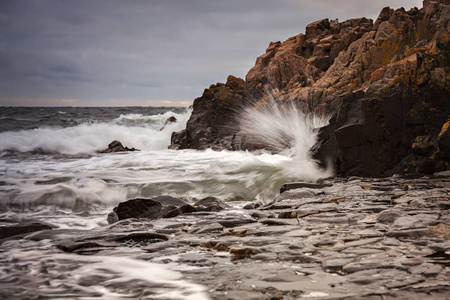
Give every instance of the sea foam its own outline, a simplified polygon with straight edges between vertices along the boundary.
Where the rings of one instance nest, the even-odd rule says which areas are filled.
[[[293,102],[280,104],[273,100],[268,103],[247,108],[241,115],[241,132],[245,135],[248,140],[266,147],[271,150],[289,158],[282,166],[285,176],[306,180],[315,181],[320,178],[328,177],[332,175],[332,170],[319,167],[318,162],[312,158],[311,149],[317,141],[317,129],[328,124],[330,116],[325,114],[307,113],[299,109]]]
[[[30,130],[10,131],[0,133],[0,152],[5,151],[30,152],[35,151],[47,153],[55,153],[73,155],[84,153],[91,154],[103,149],[113,140],[120,140],[124,146],[147,150],[157,150],[166,149],[170,143],[170,136],[172,132],[180,130],[184,128],[190,113],[178,114],[171,112],[165,112],[167,113],[150,116],[145,116],[138,114],[133,114],[123,115],[107,123],[86,123],[71,127],[42,127]],[[171,116],[177,117],[177,122],[171,123],[164,125],[166,120]]]

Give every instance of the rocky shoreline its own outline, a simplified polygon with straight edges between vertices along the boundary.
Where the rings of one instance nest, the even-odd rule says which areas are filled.
[[[309,24],[304,33],[294,36],[283,42],[271,43],[264,54],[257,58],[255,65],[247,74],[245,80],[230,75],[225,84],[215,83],[205,90],[202,96],[194,100],[192,114],[185,129],[172,135],[171,149],[201,149],[230,150],[271,148],[263,141],[254,141],[252,135],[246,134],[245,122],[241,125],[242,113],[245,109],[256,109],[272,101],[281,106],[294,103],[306,113],[332,114],[330,125],[320,128],[318,141],[314,149],[314,157],[329,165],[341,176],[391,176],[395,174],[431,174],[449,169],[450,137],[449,125],[450,121],[450,2],[446,0],[424,0],[423,8],[401,9],[384,8],[375,22],[365,17],[343,21],[324,19]]]
[[[3,245],[20,238],[31,241],[51,239],[53,246],[49,251],[53,253],[69,252],[89,256],[112,256],[132,250],[132,257],[144,261],[170,265],[181,272],[186,280],[205,286],[212,299],[299,299],[303,298],[332,299],[448,299],[450,286],[450,173],[444,172],[435,176],[412,179],[397,177],[378,179],[356,177],[327,179],[318,184],[288,184],[283,187],[284,192],[267,204],[241,201],[224,203],[213,197],[196,204],[191,203],[192,211],[181,212],[175,216],[135,218],[125,218],[105,228],[92,231],[55,230],[35,229],[43,231],[10,237],[1,241]],[[39,275],[50,283],[53,275],[63,280],[64,272],[46,272]],[[158,198],[176,205],[183,204],[185,200],[175,203],[172,197]],[[15,269],[20,262],[11,261],[9,267]],[[142,206],[134,205],[134,213],[141,212]],[[146,289],[137,285],[134,289]],[[30,271],[22,266],[25,273]]]

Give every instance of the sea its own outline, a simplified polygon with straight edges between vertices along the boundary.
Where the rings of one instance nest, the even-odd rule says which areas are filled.
[[[135,198],[150,198],[161,195],[168,195],[192,201],[212,196],[228,201],[240,199],[245,201],[231,203],[238,206],[249,201],[269,202],[278,194],[280,186],[285,182],[303,180],[313,181],[326,176],[327,172],[318,168],[307,152],[314,140],[314,126],[300,125],[307,131],[298,137],[301,141],[309,140],[305,148],[293,143],[285,152],[273,153],[266,152],[195,150],[169,150],[171,133],[184,129],[191,113],[191,108],[169,107],[0,107],[0,227],[12,221],[38,220],[51,224],[57,229],[84,230],[96,230],[107,227],[107,214],[122,201]],[[160,288],[156,299],[209,299],[203,287],[183,279],[179,272],[161,264],[139,261],[128,255],[120,255],[113,257],[94,256],[84,257],[55,251],[52,242],[44,240],[36,241],[24,239],[0,243],[0,298],[33,299],[119,299],[130,297],[131,290],[112,291],[100,285],[97,290],[84,293],[80,278],[88,272],[116,274],[116,281],[136,279],[171,288]],[[248,126],[257,124],[253,130],[257,131],[261,124],[275,124],[272,111],[265,115],[260,114],[243,116]],[[139,149],[139,151],[114,153],[100,153],[112,140],[118,140],[126,147]],[[73,266],[68,276],[44,284],[41,280],[52,278],[48,272],[63,272],[60,261]],[[289,123],[282,125],[281,131],[296,128],[294,135],[302,130]],[[274,116],[298,124],[298,114],[294,114],[291,121],[287,115]],[[176,117],[176,122],[166,124],[167,118]],[[265,137],[267,130],[254,134]],[[54,271],[50,271],[48,265],[53,263]],[[274,133],[285,137],[287,133]],[[301,149],[300,155],[295,149]]]

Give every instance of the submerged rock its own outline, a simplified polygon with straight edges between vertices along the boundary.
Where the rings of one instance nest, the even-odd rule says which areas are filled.
[[[45,230],[50,230],[54,228],[55,227],[51,225],[43,222],[37,221],[22,221],[17,223],[0,226],[0,240],[3,239],[14,236]]]

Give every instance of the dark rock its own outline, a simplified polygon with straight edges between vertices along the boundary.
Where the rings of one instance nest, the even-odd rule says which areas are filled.
[[[121,203],[113,209],[113,212],[108,215],[108,223],[112,224],[118,220],[121,220],[131,218],[139,218],[156,219],[161,218],[161,213],[162,205],[160,202],[150,199],[139,199],[132,199]]]
[[[24,221],[19,223],[3,226],[0,227],[0,239],[4,239],[10,237],[29,233],[34,232],[45,230],[50,230],[54,228],[52,225],[38,221]]]
[[[219,199],[215,197],[208,197],[197,201],[194,205],[195,209],[198,211],[209,211],[207,212],[216,211],[220,211],[225,209],[229,207],[224,201]]]
[[[65,252],[71,252],[69,253],[76,252],[74,253],[87,252],[96,252],[110,248],[116,247],[116,245],[101,243],[93,241],[83,241],[81,242],[64,242],[60,244],[57,245],[57,248]]]
[[[107,240],[111,241],[120,242],[134,241],[135,242],[147,241],[152,243],[153,242],[167,241],[168,239],[167,235],[157,233],[149,232],[137,232],[129,234],[116,236],[109,237]]]
[[[284,192],[289,190],[303,188],[318,189],[322,189],[326,187],[331,187],[332,185],[333,184],[317,183],[295,182],[291,182],[293,183],[284,183],[280,189],[280,193],[284,193]]]
[[[219,220],[217,222],[223,226],[223,227],[228,228],[238,227],[247,224],[249,224],[257,222],[256,220],[249,218],[239,218],[235,219]]]
[[[165,123],[160,130],[161,131],[169,124],[177,122],[177,121],[176,117],[172,116],[168,118]]]
[[[108,148],[98,152],[101,153],[109,153],[118,152],[135,151],[139,151],[138,149],[132,148],[124,147],[120,141],[114,140],[108,146]]]
[[[180,214],[195,212],[196,208],[193,207],[185,201],[174,197],[163,195],[164,196],[159,196],[149,199],[132,199],[125,202],[121,202],[118,206],[114,208],[112,213],[108,214],[107,220],[109,224],[117,222],[120,220],[131,218],[145,218],[149,219],[168,218],[174,217]]]
[[[241,79],[229,75],[226,84],[220,84],[212,85],[204,91],[202,97],[195,99],[193,105],[193,111],[184,131],[172,134],[170,149],[184,149],[188,148],[199,149],[213,148],[218,150],[227,149],[232,150],[237,148],[236,135],[239,129],[236,125],[238,123],[236,112],[239,111],[243,104],[246,82]]]
[[[243,209],[248,210],[256,209],[256,208],[260,207],[260,204],[258,203],[253,202],[246,204],[243,208]]]

